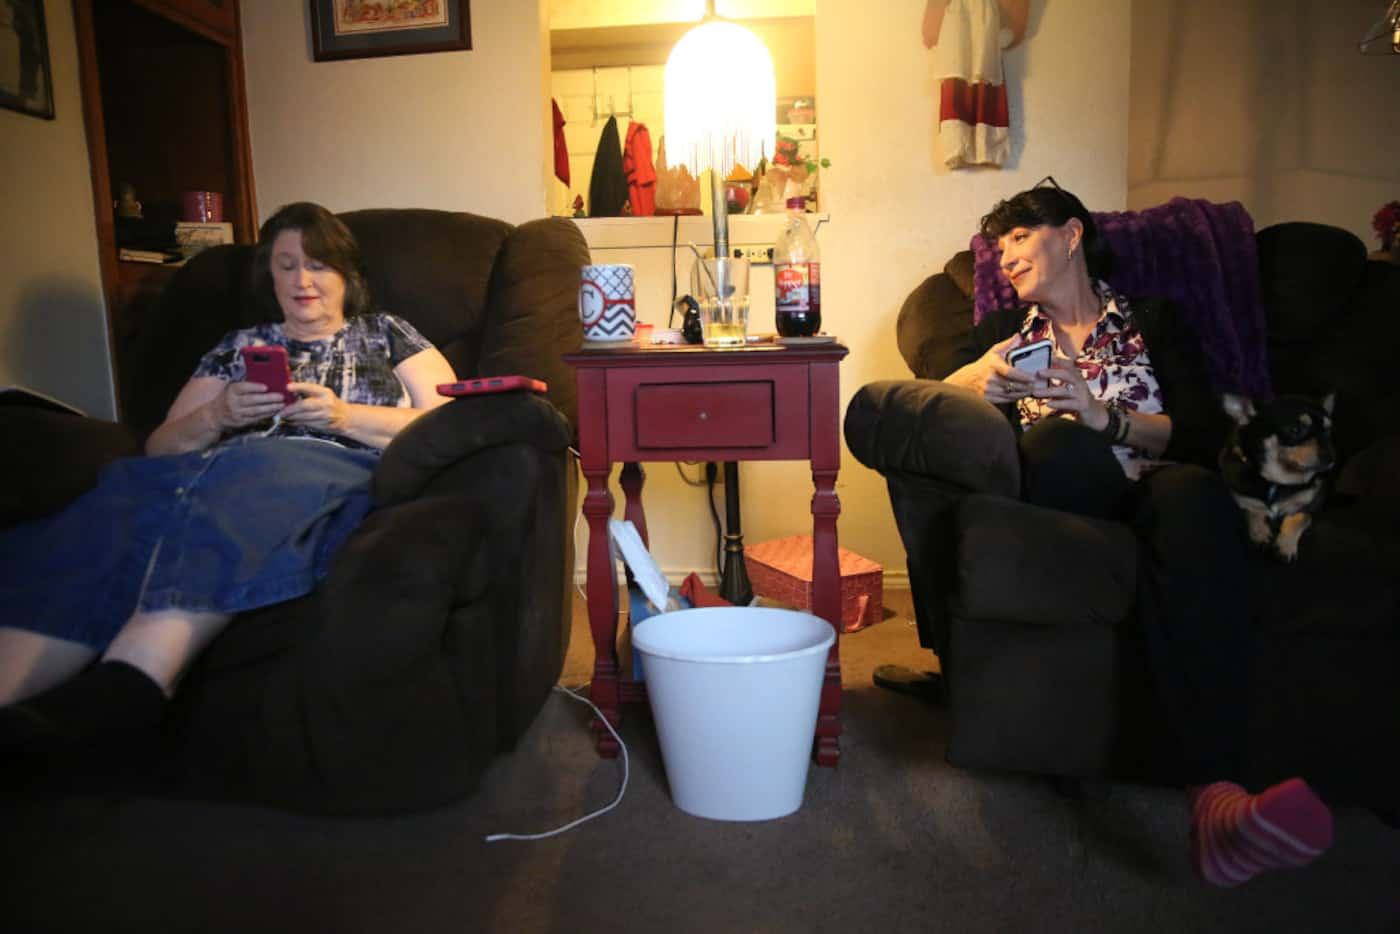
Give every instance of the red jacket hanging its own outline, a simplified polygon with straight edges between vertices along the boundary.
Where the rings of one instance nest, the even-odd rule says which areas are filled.
[[[557,178],[566,185],[570,185],[571,174],[569,160],[563,128],[566,122],[556,100],[552,99],[553,117],[554,169]]]
[[[652,147],[648,130],[645,124],[630,121],[623,149],[623,166],[627,179],[633,216],[651,216],[655,214],[655,189],[657,177],[652,158]]]

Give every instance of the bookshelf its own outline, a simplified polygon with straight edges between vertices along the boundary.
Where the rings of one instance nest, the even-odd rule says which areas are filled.
[[[206,190],[222,192],[226,220],[232,223],[236,242],[252,242],[256,235],[256,214],[249,144],[238,0],[73,0],[96,220],[96,228],[118,413],[124,420],[132,381],[140,378],[131,365],[131,350],[164,285],[174,273],[173,267],[119,260],[113,204],[123,182],[133,186],[146,218],[178,220],[183,191]]]

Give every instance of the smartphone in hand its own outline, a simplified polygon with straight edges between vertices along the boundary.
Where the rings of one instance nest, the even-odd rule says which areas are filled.
[[[269,392],[280,392],[288,405],[298,400],[298,396],[287,388],[291,380],[287,353],[284,347],[273,345],[241,347],[240,351],[245,367],[246,381],[263,384]]]
[[[1007,353],[1007,360],[1008,364],[1030,375],[1050,366],[1052,358],[1052,341],[1048,339],[1044,339],[1014,348]]]

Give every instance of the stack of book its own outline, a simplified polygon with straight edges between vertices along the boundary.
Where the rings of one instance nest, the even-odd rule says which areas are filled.
[[[181,262],[212,246],[234,242],[233,224],[228,222],[166,222],[161,233],[152,231],[149,235],[118,237],[120,260],[161,264]],[[122,230],[118,233],[134,233],[129,230]]]
[[[174,236],[181,256],[186,259],[211,246],[234,243],[233,226],[231,222],[176,222]]]
[[[115,238],[120,260],[131,262],[160,263],[176,262],[183,258],[176,248],[173,232],[174,223],[151,218],[118,216],[115,220]]]
[[[119,259],[125,261],[162,264],[180,262],[185,258],[180,252],[172,251],[153,250],[125,247],[119,247]]]

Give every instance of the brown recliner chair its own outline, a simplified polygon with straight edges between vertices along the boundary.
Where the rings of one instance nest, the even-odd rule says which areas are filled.
[[[963,252],[912,292],[899,316],[899,348],[917,379],[874,383],[857,392],[846,413],[845,438],[855,457],[885,477],[906,551],[921,643],[940,656],[952,730],[947,755],[952,764],[1066,776],[1174,782],[1179,761],[1155,704],[1132,611],[1137,545],[1131,530],[1119,523],[1074,516],[1022,503],[1016,438],[1002,414],[975,394],[938,381],[965,361],[973,320],[972,254]],[[1271,381],[1277,393],[1336,390],[1335,434],[1340,458],[1329,505],[1303,540],[1300,559],[1290,566],[1259,555],[1240,586],[1252,589],[1255,642],[1248,780],[1257,785],[1300,774],[1331,798],[1395,812],[1400,805],[1400,535],[1400,426],[1393,416],[1400,402],[1389,335],[1400,300],[1400,268],[1367,259],[1364,245],[1348,232],[1318,224],[1290,223],[1263,229],[1256,238]],[[1056,574],[1056,557],[1070,550],[1098,575],[1069,578]]]
[[[328,577],[308,596],[239,616],[192,667],[176,696],[160,761],[135,778],[138,787],[170,794],[230,798],[319,813],[379,813],[428,808],[469,794],[493,755],[511,746],[531,722],[559,676],[568,642],[576,475],[569,450],[576,434],[575,380],[560,356],[581,345],[575,307],[578,267],[590,261],[586,242],[573,222],[549,218],[516,226],[471,214],[428,210],[366,210],[341,215],[362,246],[371,293],[379,307],[405,317],[441,349],[460,377],[522,373],[548,382],[548,397],[522,392],[458,399],[418,419],[387,447],[372,479],[374,509],[336,556]],[[0,434],[12,443],[0,480],[0,524],[58,509],[93,483],[99,467],[116,457],[139,453],[141,440],[159,421],[200,356],[228,331],[255,323],[243,296],[252,247],[216,247],[197,256],[176,274],[136,339],[141,390],[127,400],[128,424],[119,425],[26,404],[0,405]]]

